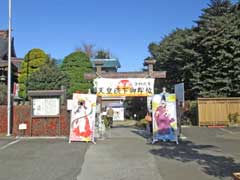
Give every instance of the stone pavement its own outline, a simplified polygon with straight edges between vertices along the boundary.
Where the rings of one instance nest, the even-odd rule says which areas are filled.
[[[131,128],[116,127],[109,130],[107,134],[107,138],[102,141],[97,141],[97,144],[90,146],[85,156],[85,158],[81,173],[77,177],[78,180],[85,180],[83,179],[92,180],[144,180],[148,179],[155,180],[162,180],[162,179],[155,164],[154,156],[149,152],[151,146],[146,145],[146,141],[143,137],[139,136],[139,131],[135,129]]]

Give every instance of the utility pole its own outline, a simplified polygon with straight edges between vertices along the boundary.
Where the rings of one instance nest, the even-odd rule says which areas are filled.
[[[7,136],[10,136],[11,134],[11,116],[11,49],[12,37],[11,39],[12,23],[11,25],[12,21],[11,17],[12,15],[12,0],[8,0],[8,15],[9,13],[8,22],[8,90],[7,103],[8,101],[7,108],[7,125],[8,123],[7,132]]]

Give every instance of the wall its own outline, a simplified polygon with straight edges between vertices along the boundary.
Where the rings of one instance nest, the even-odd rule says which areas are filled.
[[[7,106],[2,106],[1,104],[0,109],[0,134],[7,134]]]
[[[13,111],[12,134],[15,136],[68,136],[69,134],[69,116],[65,106],[61,106],[61,112],[59,117],[53,117],[35,118],[31,118],[31,106],[27,105],[23,105],[19,106],[15,106],[13,107]],[[6,134],[7,130],[7,107],[5,106],[0,106],[0,133],[2,134]],[[26,130],[19,130],[19,124],[22,124],[20,123],[24,123],[28,126]]]

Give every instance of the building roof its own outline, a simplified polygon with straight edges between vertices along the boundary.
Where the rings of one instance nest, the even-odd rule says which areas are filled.
[[[31,97],[43,97],[56,96],[60,96],[64,94],[66,92],[63,90],[30,90],[32,91],[28,91],[28,95]]]
[[[22,63],[24,59],[15,57],[12,57],[11,61],[13,65],[15,65],[17,68],[19,73],[21,67],[21,63]]]
[[[117,59],[111,58],[113,59],[91,59],[92,66],[95,68],[96,67],[94,62],[97,61],[102,61],[103,63],[102,68],[120,68],[121,66],[119,60]]]
[[[0,30],[0,67],[8,67],[8,36],[8,31],[6,30]],[[14,71],[19,71],[20,65],[22,61],[22,59],[18,58],[16,58],[16,55],[14,45],[14,38],[12,38],[11,53],[11,61],[13,66],[12,67]]]
[[[8,65],[8,61],[0,59],[0,67],[7,67]]]
[[[8,54],[8,31],[6,30],[0,30],[0,59],[3,60],[7,60],[6,58]],[[11,43],[12,43],[11,46],[11,55],[12,57],[16,57],[16,55],[14,45],[14,38],[12,38]]]
[[[8,43],[7,39],[2,39],[0,36],[0,59],[4,59],[4,58],[8,52]]]

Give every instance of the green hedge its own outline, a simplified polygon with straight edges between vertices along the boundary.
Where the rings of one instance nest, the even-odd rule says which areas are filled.
[[[182,117],[181,122],[182,125],[198,125],[198,110],[197,101],[186,101],[185,104],[185,108],[184,108]]]

